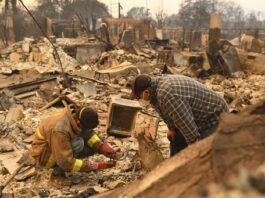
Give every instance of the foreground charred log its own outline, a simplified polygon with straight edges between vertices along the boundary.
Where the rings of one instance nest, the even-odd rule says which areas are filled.
[[[250,170],[254,169],[258,166],[263,163],[265,158],[263,154],[265,147],[264,136],[265,122],[265,102],[250,107],[245,111],[238,115],[226,114],[222,116],[220,125],[215,134],[189,147],[176,156],[166,161],[145,176],[143,180],[135,182],[130,185],[120,189],[98,196],[99,197],[170,197],[185,196],[189,197],[210,182],[214,182],[223,181],[229,177],[236,174],[241,166]]]

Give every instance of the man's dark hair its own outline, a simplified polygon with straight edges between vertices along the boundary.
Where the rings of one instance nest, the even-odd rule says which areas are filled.
[[[97,112],[93,109],[89,107],[80,107],[79,109],[78,107],[77,115],[81,125],[81,127],[83,127],[87,129],[93,129],[97,127],[99,123],[98,116]]]
[[[140,95],[143,91],[151,86],[151,77],[150,77],[146,75],[140,75],[136,77],[132,85],[132,95],[133,93],[134,97],[139,98]]]

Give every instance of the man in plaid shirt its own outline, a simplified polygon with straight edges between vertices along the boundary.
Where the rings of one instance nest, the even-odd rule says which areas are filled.
[[[207,136],[213,132],[217,127],[220,114],[228,111],[228,106],[224,99],[216,93],[202,84],[188,77],[177,75],[166,75],[158,77],[150,77],[145,75],[137,76],[133,82],[132,91],[134,98],[141,99],[149,101],[162,118],[168,127],[168,132],[167,136],[170,141],[170,157],[194,142]]]

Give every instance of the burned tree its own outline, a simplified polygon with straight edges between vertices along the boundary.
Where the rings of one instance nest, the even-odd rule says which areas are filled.
[[[17,11],[17,0],[5,0],[5,11],[7,11],[11,9],[15,14]]]
[[[105,4],[101,3],[96,0],[89,0],[87,1],[83,0],[79,1],[75,0],[71,4],[67,4],[67,5],[63,7],[62,13],[62,17],[66,19],[71,19],[77,15],[75,14],[77,14],[83,18],[86,22],[86,28],[90,31],[94,33],[95,33],[96,29],[97,21],[99,18],[106,17],[110,16],[110,15]]]
[[[156,13],[157,26],[159,29],[163,28],[165,24],[165,22],[167,15],[164,11],[165,10],[161,9]]]

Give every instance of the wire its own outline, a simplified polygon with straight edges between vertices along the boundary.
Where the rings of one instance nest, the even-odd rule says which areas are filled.
[[[26,10],[28,13],[32,18],[37,25],[41,32],[48,40],[52,46],[58,59],[61,70],[62,75],[64,80],[64,85],[67,87],[69,87],[69,82],[66,74],[65,74],[63,66],[58,52],[56,48],[50,39],[42,29],[40,25],[36,19],[30,11],[25,5],[23,1],[21,0],[19,0],[19,1]]]

